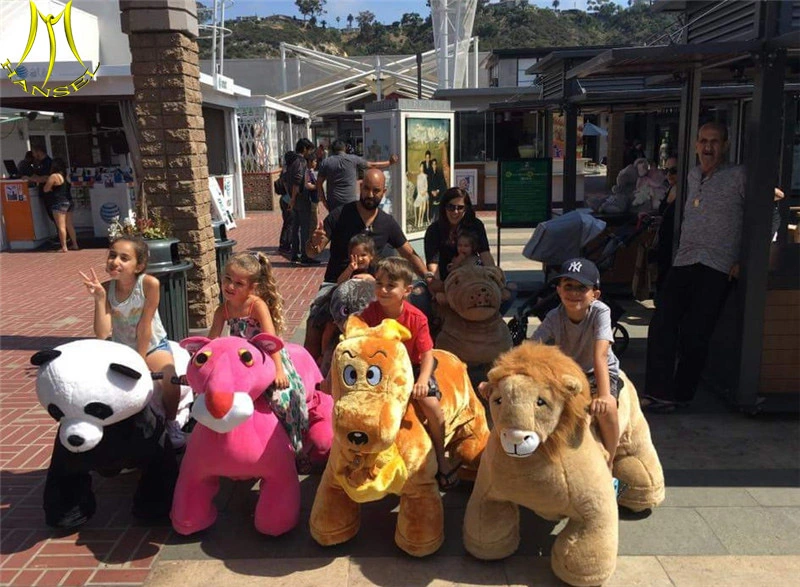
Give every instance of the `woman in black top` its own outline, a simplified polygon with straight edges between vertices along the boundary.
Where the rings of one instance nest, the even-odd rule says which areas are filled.
[[[448,273],[447,267],[457,255],[457,239],[461,230],[468,230],[476,235],[478,245],[476,250],[484,266],[494,266],[495,264],[489,249],[489,244],[484,225],[475,215],[468,193],[461,188],[451,187],[445,191],[440,203],[442,212],[437,222],[431,224],[425,232],[424,245],[428,274],[429,289],[434,292],[443,290],[443,282]]]
[[[66,181],[66,165],[63,159],[57,158],[52,161],[49,176],[42,190],[46,202],[48,202],[58,229],[58,235],[61,246],[61,252],[67,253],[67,234],[72,242],[71,250],[78,250],[76,233],[73,223],[73,202],[71,194],[70,184]]]

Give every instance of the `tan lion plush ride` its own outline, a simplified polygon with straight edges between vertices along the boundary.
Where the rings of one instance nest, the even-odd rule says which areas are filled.
[[[519,504],[543,517],[554,522],[568,517],[568,522],[555,541],[551,556],[552,570],[562,581],[575,586],[600,585],[615,571],[618,543],[618,513],[616,497],[602,446],[590,429],[586,409],[590,401],[588,381],[576,363],[556,347],[527,342],[500,357],[488,374],[488,382],[481,390],[488,400],[494,426],[482,458],[475,486],[467,507],[464,525],[464,543],[467,550],[479,559],[502,559],[514,553],[519,545]],[[654,507],[664,500],[663,472],[632,383],[620,372],[624,385],[619,396],[620,443],[614,462],[614,475],[629,486],[618,502],[636,512]]]
[[[437,463],[430,439],[410,398],[414,382],[411,362],[402,341],[410,337],[409,331],[394,320],[388,319],[371,329],[359,317],[351,316],[346,323],[345,335],[334,351],[331,372],[332,391],[334,399],[334,438],[330,456],[319,486],[311,512],[310,527],[313,538],[322,545],[335,545],[349,540],[357,534],[360,524],[360,504],[381,499],[389,494],[401,495],[395,537],[396,544],[408,554],[421,557],[431,554],[441,546],[444,538],[443,507],[435,478]],[[445,416],[445,446],[454,461],[475,469],[489,435],[484,410],[470,384],[464,364],[449,352],[433,350],[437,364],[434,374],[442,395],[440,402]]]

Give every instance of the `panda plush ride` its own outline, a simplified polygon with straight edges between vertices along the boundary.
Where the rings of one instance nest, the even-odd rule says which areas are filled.
[[[38,401],[59,424],[44,489],[44,508],[47,525],[59,528],[74,528],[87,522],[95,514],[96,502],[90,473],[94,471],[104,476],[116,476],[123,469],[140,468],[141,474],[133,500],[132,514],[140,519],[158,519],[169,515],[178,468],[174,450],[165,432],[165,421],[151,405],[156,386],[145,361],[136,351],[124,345],[104,340],[90,339],[72,342],[34,354],[30,362],[39,367],[36,382]],[[179,373],[186,373],[179,367],[188,363],[188,353],[173,345],[187,357],[176,356],[176,367]]]

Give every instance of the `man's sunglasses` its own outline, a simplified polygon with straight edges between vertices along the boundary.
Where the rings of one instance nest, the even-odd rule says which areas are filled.
[[[666,170],[668,174],[677,174],[678,170],[678,168],[676,167],[671,167]]]
[[[447,210],[453,212],[458,212],[462,211],[467,207],[464,205],[447,204],[446,207]]]

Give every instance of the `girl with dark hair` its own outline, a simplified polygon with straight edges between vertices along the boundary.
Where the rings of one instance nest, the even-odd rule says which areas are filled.
[[[452,187],[445,191],[441,199],[441,213],[437,222],[431,224],[425,233],[424,246],[428,271],[426,278],[432,291],[443,291],[443,282],[448,274],[448,266],[458,254],[457,245],[459,234],[463,231],[468,231],[476,237],[476,246],[475,250],[483,265],[494,267],[495,263],[491,254],[484,224],[476,216],[471,203],[469,195],[464,189]],[[433,279],[438,270],[439,279]]]
[[[49,176],[42,190],[43,196],[50,207],[57,229],[62,252],[67,253],[67,235],[72,243],[71,250],[78,250],[76,233],[73,222],[73,211],[74,205],[72,197],[70,184],[66,181],[66,165],[63,159],[57,158],[52,160]]]

